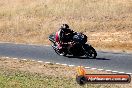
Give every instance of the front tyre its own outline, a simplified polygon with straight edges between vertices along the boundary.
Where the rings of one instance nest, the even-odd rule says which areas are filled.
[[[52,45],[53,48],[58,55],[62,56],[66,56],[68,54],[66,53],[63,51],[61,51],[61,50],[57,48],[57,46]]]
[[[59,50],[60,49],[54,49],[57,54],[61,56],[66,56],[68,54],[64,52]]]
[[[95,49],[91,46],[87,46],[89,45],[85,46],[85,56],[91,59],[95,59],[97,55],[97,53]]]

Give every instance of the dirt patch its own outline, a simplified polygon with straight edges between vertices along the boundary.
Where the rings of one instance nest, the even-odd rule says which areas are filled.
[[[71,77],[75,78],[77,74],[77,67],[71,67],[60,65],[58,65],[50,63],[51,64],[40,63],[33,61],[29,60],[27,61],[21,60],[17,60],[9,59],[1,58],[0,61],[0,67],[4,68],[13,69],[11,70],[16,70],[27,71],[33,73],[38,73],[46,75],[50,75],[48,76],[52,75],[57,77],[61,76],[64,77]],[[94,73],[101,73],[99,74],[103,73],[107,73],[108,72],[96,71],[92,70],[88,70],[88,71],[89,74]]]
[[[93,32],[89,33],[89,37],[90,35],[89,40],[89,41],[93,46],[104,49],[113,49],[117,50],[115,49],[119,50],[126,51],[132,50],[132,42],[131,38],[132,40],[131,35],[132,31],[117,31],[119,32],[115,31],[111,31],[107,32],[100,32],[96,33],[98,32]]]

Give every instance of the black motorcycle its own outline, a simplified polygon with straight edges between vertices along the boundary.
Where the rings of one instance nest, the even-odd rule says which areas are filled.
[[[72,42],[69,44],[63,44],[63,48],[60,50],[58,47],[58,45],[55,41],[55,34],[51,34],[49,37],[49,39],[52,43],[52,45],[51,45],[57,54],[60,55],[66,56],[67,55],[80,56],[84,56],[88,58],[92,58],[90,59],[96,58],[97,54],[96,50],[89,44],[86,44],[87,40],[88,39],[84,36],[87,36],[81,33],[75,33],[77,34],[73,35]]]

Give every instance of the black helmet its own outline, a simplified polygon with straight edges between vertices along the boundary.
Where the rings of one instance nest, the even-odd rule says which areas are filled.
[[[69,28],[68,24],[62,24],[61,28],[68,29]]]

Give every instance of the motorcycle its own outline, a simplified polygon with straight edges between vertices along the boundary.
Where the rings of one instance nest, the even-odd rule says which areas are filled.
[[[57,54],[60,55],[67,56],[65,55],[80,56],[86,56],[84,57],[92,59],[96,58],[97,54],[96,50],[89,44],[86,44],[87,40],[88,39],[84,37],[87,36],[82,33],[78,33],[78,32],[74,34],[72,40],[73,41],[69,44],[64,44],[61,50],[58,48],[58,44],[59,43],[55,42],[55,33],[51,34],[49,37],[49,39],[52,43],[52,45],[51,45]]]

